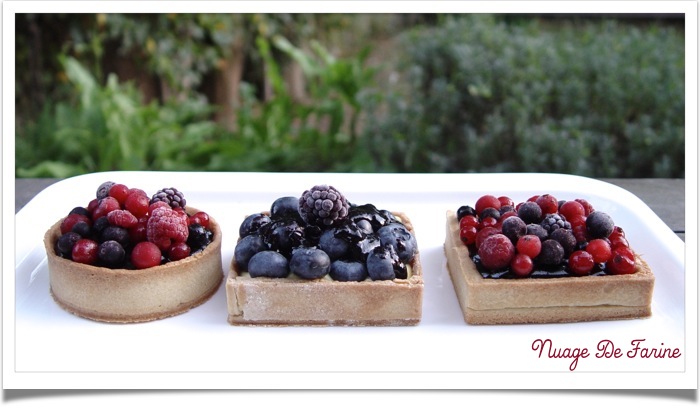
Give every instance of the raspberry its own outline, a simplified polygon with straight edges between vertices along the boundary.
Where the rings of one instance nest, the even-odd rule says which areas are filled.
[[[474,207],[477,214],[481,214],[484,209],[491,207],[496,209],[500,209],[501,203],[498,198],[492,195],[484,195],[477,200]]]
[[[582,250],[574,251],[569,258],[568,266],[570,271],[576,275],[583,276],[589,274],[592,270],[595,264],[595,260],[591,254],[587,252]]]
[[[161,250],[153,243],[148,241],[144,241],[137,244],[133,249],[130,258],[132,264],[138,269],[143,269],[160,265],[161,261]]]
[[[126,210],[115,210],[107,214],[107,218],[110,224],[128,229],[134,226],[138,223],[138,219],[133,214]]]
[[[591,254],[595,263],[605,263],[609,261],[612,256],[612,252],[610,244],[606,240],[602,239],[595,239],[590,241],[586,247],[585,251]]]
[[[545,194],[538,197],[535,202],[539,205],[542,210],[542,214],[552,214],[558,212],[558,200],[553,196],[549,194]]]
[[[478,231],[475,238],[475,243],[477,247],[478,249],[486,239],[487,238],[492,235],[499,234],[501,234],[499,230],[493,227],[486,227]]]
[[[304,221],[310,224],[325,227],[338,224],[347,217],[348,213],[349,205],[345,197],[338,191],[334,187],[326,185],[317,185],[308,190],[303,193],[299,200],[299,212]]]
[[[98,250],[99,246],[95,241],[88,239],[83,238],[78,240],[75,244],[72,249],[72,260],[76,262],[92,265],[95,264],[98,258]]]
[[[526,255],[533,259],[538,256],[541,250],[541,243],[540,238],[535,235],[524,235],[517,240],[516,247],[518,253]]]
[[[515,254],[515,249],[509,238],[502,234],[498,233],[486,238],[478,249],[478,254],[482,264],[486,269],[493,270],[501,269],[509,266]]]
[[[174,243],[187,241],[189,233],[186,217],[173,210],[173,209],[161,207],[154,209],[147,223],[147,235],[148,241],[152,242],[163,251],[167,251]]]
[[[180,208],[185,208],[186,204],[186,200],[183,193],[179,191],[176,188],[172,187],[170,188],[165,188],[160,190],[153,195],[150,202],[152,204],[156,202],[164,202],[173,208],[182,207]]]
[[[612,250],[612,256],[610,261],[606,265],[607,269],[612,273],[617,275],[622,274],[633,274],[636,270],[636,262],[634,253],[631,249],[624,247],[617,247]]]
[[[534,264],[531,258],[524,254],[516,254],[511,262],[510,266],[512,271],[516,276],[521,277],[526,277],[530,275],[534,268]]]

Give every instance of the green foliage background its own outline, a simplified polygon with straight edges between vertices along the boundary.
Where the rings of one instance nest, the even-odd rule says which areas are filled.
[[[556,172],[599,177],[684,177],[684,35],[682,26],[647,22],[633,24],[604,18],[591,20],[567,19],[554,21],[503,15],[397,16],[375,15],[107,15],[18,15],[16,95],[16,173],[18,177],[61,177],[106,170],[421,172]],[[238,41],[249,54],[233,130],[213,120],[218,107],[210,101],[203,85]],[[104,61],[112,51],[137,56],[139,70],[158,78],[171,92],[147,103],[135,83],[120,80]],[[282,73],[289,64],[298,64],[303,74],[306,99],[296,99]],[[42,27],[44,35],[62,34],[43,43],[41,69],[18,69],[36,62],[31,49],[37,38],[35,27]],[[262,95],[260,83],[266,83],[270,94]]]

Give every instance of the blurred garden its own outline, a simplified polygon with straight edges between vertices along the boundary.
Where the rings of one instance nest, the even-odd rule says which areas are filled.
[[[683,19],[632,18],[619,19],[603,16],[565,16],[448,14],[75,14],[17,14],[16,19],[15,139],[16,177],[65,177],[92,172],[118,170],[350,172],[554,172],[606,178],[685,178],[685,68]]]

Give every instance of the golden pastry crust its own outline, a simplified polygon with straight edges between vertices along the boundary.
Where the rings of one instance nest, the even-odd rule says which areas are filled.
[[[419,251],[410,264],[410,276],[406,279],[396,279],[389,281],[338,282],[327,278],[312,280],[302,280],[291,275],[287,278],[269,278],[263,277],[251,278],[247,273],[236,270],[234,258],[231,263],[226,283],[226,288],[228,311],[228,322],[232,325],[295,326],[407,326],[416,325],[420,322],[422,314],[423,275]],[[406,215],[401,213],[394,213],[413,234],[413,227]]]
[[[221,257],[221,246],[222,236],[220,227],[214,219],[210,218],[210,228],[213,233],[212,242],[202,251],[181,260],[150,268],[138,270],[116,269],[94,266],[74,262],[56,255],[54,245],[60,234],[60,220],[45,233],[44,243],[47,254],[51,295],[58,305],[70,313],[92,320],[113,323],[133,323],[151,321],[181,314],[207,301],[217,290],[223,280],[223,273]],[[188,213],[193,214],[199,210],[188,207]]]
[[[477,270],[459,236],[459,225],[454,211],[448,211],[446,218],[446,238],[444,248],[447,259],[447,267],[466,322],[472,324],[557,323],[642,318],[651,316],[651,303],[655,278],[647,263],[637,254],[638,269],[636,273],[627,275],[596,276],[544,279],[520,279],[516,280],[484,279]]]

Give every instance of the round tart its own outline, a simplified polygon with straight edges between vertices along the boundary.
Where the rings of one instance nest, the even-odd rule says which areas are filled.
[[[221,258],[221,246],[222,236],[220,227],[214,219],[210,217],[209,228],[213,234],[212,241],[201,251],[180,260],[144,269],[115,269],[78,263],[56,255],[54,245],[61,234],[60,230],[61,220],[52,226],[45,234],[44,243],[47,255],[51,296],[61,307],[71,313],[92,320],[115,323],[131,323],[151,321],[180,314],[207,301],[218,289],[223,279],[223,272]],[[198,210],[187,206],[187,212],[194,215]]]

